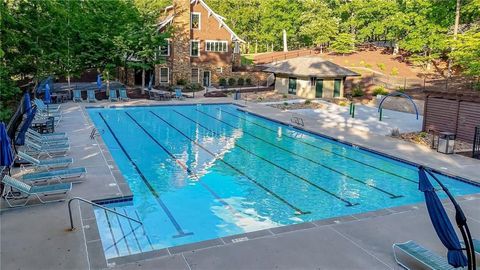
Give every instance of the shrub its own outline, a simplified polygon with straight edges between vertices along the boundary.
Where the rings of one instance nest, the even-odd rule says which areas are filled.
[[[429,135],[428,134],[427,132],[420,132],[419,135],[420,137],[425,138]]]
[[[229,78],[228,81],[228,85],[230,86],[234,86],[236,84],[236,80],[233,78]]]
[[[246,79],[245,81],[246,85],[250,86],[248,85],[252,85],[252,81],[251,78],[246,78]]]
[[[226,80],[225,78],[220,78],[219,81],[219,85],[222,86],[226,86],[227,81]]]
[[[398,86],[397,91],[402,93],[405,92],[405,88],[401,87],[399,87]]]
[[[473,89],[477,91],[480,91],[480,82],[475,82],[477,83],[473,83]]]
[[[360,97],[364,96],[364,92],[361,88],[361,87],[357,85],[358,86],[355,86],[352,90],[352,96],[355,97]]]
[[[237,85],[239,86],[243,86],[245,82],[246,81],[242,78],[239,78],[237,81]]]
[[[363,66],[367,63],[363,60],[362,60],[358,63],[362,66]]]
[[[373,94],[374,96],[381,95],[387,95],[388,93],[387,89],[386,91],[385,88],[383,86],[379,86],[377,87],[373,90]]]
[[[177,85],[179,85],[183,86],[187,85],[187,81],[184,79],[180,79],[177,81]]]
[[[398,69],[399,68],[393,67],[390,73],[390,75],[395,76],[397,76],[399,73]]]
[[[343,101],[340,101],[338,105],[343,107],[347,106],[347,102]]]
[[[372,65],[368,63],[366,63],[365,66],[367,68],[372,68]]]
[[[283,104],[284,106],[288,106],[290,104],[288,102],[284,102]]]
[[[312,103],[310,99],[309,101],[308,99],[303,103],[306,105],[308,105]]]
[[[282,97],[283,99],[284,97],[284,99],[288,97],[288,95],[287,94],[283,94]]]
[[[377,66],[380,70],[384,71],[385,69],[385,64],[383,63],[378,63]]]
[[[185,88],[187,91],[194,92],[202,90],[204,88],[200,85],[202,84],[196,83],[190,83],[185,86]]]

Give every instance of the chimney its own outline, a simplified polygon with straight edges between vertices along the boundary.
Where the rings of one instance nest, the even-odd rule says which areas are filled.
[[[175,16],[173,20],[172,51],[173,56],[172,73],[173,83],[176,84],[180,80],[190,81],[191,75],[190,52],[190,38],[191,34],[190,23],[191,9],[190,0],[173,0],[174,8],[174,12]]]

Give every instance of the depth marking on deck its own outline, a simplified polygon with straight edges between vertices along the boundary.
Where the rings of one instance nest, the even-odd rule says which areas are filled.
[[[295,214],[297,215],[310,214],[310,211],[304,211],[297,207],[292,204],[285,199],[280,196],[254,179],[244,173],[234,166],[227,162],[221,158],[216,159],[223,163],[238,173],[242,175],[262,189],[267,192],[267,194],[271,195],[279,200],[288,206],[296,212]],[[189,137],[184,133],[158,115],[152,111],[149,112],[160,120],[168,125],[179,133],[186,138],[204,150],[208,153],[215,158],[218,156],[212,152]]]
[[[253,134],[248,132],[249,131],[242,130],[242,132],[251,136],[267,143],[273,146],[283,150],[294,155],[295,155],[312,162],[329,170],[344,176],[350,179],[359,183],[361,183],[367,186],[390,196],[391,199],[394,199],[403,197],[403,195],[397,195],[391,192],[390,192],[378,187],[356,178],[340,171],[325,165],[321,163],[311,159],[295,153],[289,150],[279,146],[271,143]],[[197,109],[195,110],[218,121],[227,125],[233,128],[238,128],[224,121]]]
[[[181,227],[176,220],[168,208],[161,199],[159,195],[139,168],[128,153],[124,147],[120,142],[118,138],[106,120],[103,116],[101,112],[97,112],[114,138],[119,146],[122,150],[133,166],[145,184],[157,201],[166,214],[177,231],[178,235],[172,236],[175,238],[187,236],[193,234],[193,232],[186,233]]]

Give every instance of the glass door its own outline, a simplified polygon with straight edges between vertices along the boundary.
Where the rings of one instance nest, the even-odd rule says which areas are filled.
[[[316,82],[316,98],[322,98],[323,96],[323,79],[317,79]]]
[[[297,82],[297,78],[290,77],[289,79],[288,92],[290,94],[296,94]]]
[[[334,97],[340,97],[341,80],[342,79],[335,79],[334,84]]]
[[[203,86],[208,87],[210,86],[210,80],[211,72],[209,71],[204,71],[203,74]]]

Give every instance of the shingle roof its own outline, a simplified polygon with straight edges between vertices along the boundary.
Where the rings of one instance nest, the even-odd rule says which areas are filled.
[[[279,74],[283,74],[301,76],[330,77],[336,77],[357,76],[361,75],[357,73],[326,60],[322,58],[312,56],[314,57],[299,57],[276,62],[264,65],[267,68],[263,71]]]

